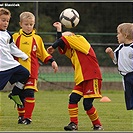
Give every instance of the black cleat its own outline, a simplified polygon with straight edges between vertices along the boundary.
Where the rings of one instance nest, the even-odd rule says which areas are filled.
[[[104,130],[102,126],[98,125],[94,125],[93,130],[95,131],[99,131],[102,130],[100,131]]]
[[[32,120],[28,118],[27,118],[23,120],[22,123],[23,124],[27,125],[31,124]]]
[[[23,116],[19,116],[18,119],[18,124],[23,124]]]
[[[64,130],[69,131],[73,131],[78,130],[78,126],[73,122],[70,122],[67,127],[66,125],[64,128]]]

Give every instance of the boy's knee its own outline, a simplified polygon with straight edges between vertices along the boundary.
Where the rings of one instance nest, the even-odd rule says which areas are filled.
[[[24,92],[24,97],[30,97],[34,98],[34,90],[32,89],[25,89]]]
[[[83,100],[84,110],[86,111],[91,109],[93,105],[94,104],[92,104],[94,99],[92,98],[84,98]]]
[[[30,76],[30,72],[26,69],[25,72],[25,76],[28,78]]]
[[[69,103],[72,104],[77,104],[80,100],[82,96],[76,93],[71,93],[70,97],[69,98]]]

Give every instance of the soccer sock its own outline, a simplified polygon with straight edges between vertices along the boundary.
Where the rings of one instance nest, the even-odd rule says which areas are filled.
[[[22,117],[23,115],[24,117],[25,109],[24,107],[23,107],[17,107],[18,112],[18,116]]]
[[[21,89],[16,86],[14,86],[12,90],[12,94],[15,95],[19,95],[21,93]]]
[[[70,104],[69,103],[68,108],[70,119],[70,121],[76,123],[74,124],[78,124],[78,104]]]
[[[99,117],[97,111],[94,107],[93,105],[92,108],[90,110],[86,111],[86,112],[90,119],[93,125],[100,125],[101,127],[101,121],[100,123]]]
[[[35,98],[28,97],[26,98],[25,99],[25,110],[24,119],[27,118],[31,119],[33,110],[35,105]]]

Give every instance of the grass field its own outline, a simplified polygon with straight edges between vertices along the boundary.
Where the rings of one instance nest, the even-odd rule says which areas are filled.
[[[64,131],[63,127],[69,123],[69,118],[67,109],[68,101],[68,96],[71,91],[72,90],[56,90],[52,91],[46,90],[41,90],[35,94],[36,98],[36,105],[33,114],[32,120],[33,120],[32,124],[28,125],[25,125],[17,124],[17,112],[15,107],[14,109],[14,104],[12,100],[8,99],[7,96],[9,92],[0,92],[0,131],[43,131],[41,132],[50,131]],[[133,131],[133,112],[131,111],[127,111],[125,107],[124,97],[123,95],[123,91],[114,91],[108,90],[110,91],[104,91],[102,92],[103,96],[108,96],[111,100],[111,102],[100,102],[100,99],[96,99],[94,102],[94,105],[97,109],[102,123],[104,128],[104,131]],[[88,117],[83,109],[82,103],[82,99],[79,103],[79,131],[92,131],[91,127],[92,127],[91,123]]]

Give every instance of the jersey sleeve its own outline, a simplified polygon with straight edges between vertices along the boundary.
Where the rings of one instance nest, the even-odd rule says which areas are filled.
[[[22,58],[22,60],[26,60],[28,57],[28,55],[27,55],[19,49],[18,48],[13,41],[11,44],[10,42],[10,51],[13,56],[20,58]]]
[[[75,36],[66,36],[62,37],[63,41],[64,41],[68,48],[71,48],[81,52],[87,55],[88,54],[91,47],[88,41],[82,36],[78,35],[73,35]]]
[[[18,48],[14,42],[13,37],[14,36],[9,33],[11,32],[8,32],[10,36],[10,42],[9,40],[10,47],[10,51],[13,56],[20,58],[22,58],[22,60],[24,60],[28,59],[28,55],[23,52],[19,49]]]
[[[38,43],[37,45],[38,45],[37,53],[37,57],[44,63],[47,63],[52,57],[52,55],[48,54],[48,53],[45,48],[43,41],[41,37],[37,37],[39,38],[36,38]]]
[[[113,63],[116,64],[117,64],[119,56],[119,51],[123,46],[123,44],[120,44],[114,51],[114,58]]]

